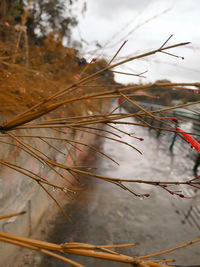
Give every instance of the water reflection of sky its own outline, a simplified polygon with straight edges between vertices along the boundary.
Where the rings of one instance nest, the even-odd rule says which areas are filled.
[[[97,180],[91,193],[94,197],[91,202],[93,219],[97,212],[104,215],[104,219],[108,216],[112,229],[117,226],[117,229],[123,233],[123,238],[125,238],[125,229],[128,233],[127,240],[132,238],[141,243],[140,249],[149,249],[148,242],[152,242],[151,249],[156,250],[155,246],[158,245],[158,251],[165,245],[169,248],[196,238],[199,232],[200,227],[199,220],[200,209],[199,202],[200,194],[195,192],[192,188],[184,186],[169,186],[168,189],[173,190],[181,190],[186,197],[191,197],[190,199],[182,198],[170,194],[158,186],[154,186],[142,184],[126,184],[130,189],[137,193],[147,193],[151,196],[147,198],[135,197],[115,185]],[[158,139],[155,131],[140,127],[123,124],[117,126],[123,131],[134,133],[134,136],[145,139],[141,141],[118,132],[121,136],[121,140],[131,144],[141,151],[143,155],[127,146],[106,139],[101,148],[106,153],[120,163],[119,166],[101,156],[97,157],[96,165],[98,169],[96,172],[104,176],[157,181],[182,181],[194,178],[192,169],[194,162],[188,155],[188,152],[193,152],[189,145],[180,138],[177,138],[172,154],[169,150],[169,146],[173,136],[162,131]],[[178,251],[174,254],[170,254],[170,257],[177,259],[177,264],[195,264],[199,263],[199,248],[194,246],[187,249],[187,253]],[[141,233],[144,233],[144,238],[145,242],[142,243]],[[123,121],[133,121],[130,118]],[[115,212],[117,216],[110,216]],[[123,222],[119,221],[122,216]],[[116,240],[119,235],[115,234]],[[148,235],[152,236],[148,240]],[[96,208],[93,207],[96,202]],[[162,240],[161,235],[164,235]],[[119,243],[119,240],[114,241]]]

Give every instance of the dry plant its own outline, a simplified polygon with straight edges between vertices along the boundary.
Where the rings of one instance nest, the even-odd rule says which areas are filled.
[[[178,108],[184,108],[189,107],[200,102],[198,101],[182,105],[165,108],[159,110],[149,111],[143,108],[136,103],[135,98],[139,95],[138,90],[146,91],[151,88],[161,87],[166,88],[174,88],[177,90],[200,90],[200,83],[157,83],[142,85],[136,85],[129,87],[119,87],[119,85],[114,83],[110,89],[105,85],[104,80],[100,78],[102,74],[111,70],[116,67],[131,61],[150,56],[159,53],[165,53],[172,56],[168,51],[176,47],[187,45],[188,42],[167,46],[168,39],[160,47],[152,51],[132,57],[114,64],[111,63],[117,56],[121,48],[125,45],[125,41],[110,62],[100,70],[94,73],[91,72],[93,65],[98,64],[94,58],[85,68],[74,70],[79,72],[75,82],[71,79],[72,83],[63,88],[61,87],[61,83],[50,80],[46,77],[43,77],[52,89],[52,93],[43,92],[42,100],[38,102],[38,98],[30,103],[27,109],[0,125],[0,142],[2,145],[13,146],[21,151],[24,157],[28,155],[34,158],[42,165],[49,167],[54,174],[60,178],[61,183],[55,183],[25,167],[15,163],[1,159],[0,164],[19,173],[24,175],[29,179],[34,180],[52,199],[66,218],[70,221],[71,220],[53,194],[51,189],[55,189],[59,190],[70,198],[74,193],[82,189],[78,182],[80,177],[88,176],[93,178],[100,179],[106,182],[112,183],[124,190],[128,191],[137,197],[149,197],[149,193],[137,193],[127,186],[127,184],[147,184],[155,186],[181,198],[186,198],[183,194],[178,191],[172,191],[168,189],[168,185],[183,185],[190,186],[200,189],[200,181],[199,177],[185,181],[161,181],[130,179],[115,177],[107,177],[94,172],[88,171],[93,167],[76,165],[76,161],[72,164],[66,164],[52,159],[43,151],[29,141],[38,140],[53,149],[58,153],[66,155],[58,146],[58,144],[67,144],[67,147],[73,147],[74,150],[80,151],[80,146],[85,146],[89,149],[101,154],[110,160],[118,164],[115,160],[95,147],[82,142],[75,139],[73,135],[77,132],[88,133],[105,139],[109,139],[123,144],[140,153],[142,152],[132,145],[122,140],[120,135],[122,132],[130,136],[130,134],[119,129],[115,125],[125,124],[136,125],[142,127],[150,127],[159,130],[174,132],[184,138],[200,153],[200,146],[190,133],[186,133],[180,129],[175,127],[175,119],[167,115],[172,111]],[[200,241],[200,238],[170,250],[140,257],[131,257],[114,252],[109,248],[115,248],[120,246],[118,245],[93,246],[88,244],[72,243],[63,244],[59,245],[17,236],[1,232],[0,237],[1,241],[24,247],[44,253],[70,263],[76,266],[82,266],[82,265],[51,251],[76,254],[135,264],[135,266],[148,266],[163,267],[172,261],[166,260],[146,260],[146,258],[163,254],[192,244]],[[110,103],[108,99],[120,97],[136,107],[140,111],[133,113],[117,113],[116,110],[103,112],[98,107]],[[16,58],[16,52],[20,55],[18,42],[13,56],[11,53],[6,59],[3,55],[0,59],[3,66],[7,65],[8,71],[13,70],[17,71],[24,69],[26,77],[37,73],[37,70],[25,67],[19,64],[15,64]],[[66,174],[63,174],[62,170],[73,176],[77,180],[77,185],[72,185],[67,181]],[[152,126],[145,120],[150,118],[161,123],[164,127]],[[2,215],[0,219],[4,219],[8,217],[23,215],[23,213],[14,213],[16,214]],[[136,118],[136,122],[121,122],[125,118]],[[49,134],[45,135],[35,132],[42,129],[47,129]],[[76,110],[70,114],[60,110],[61,106],[65,110]],[[55,112],[58,108],[62,115],[58,117]],[[79,111],[80,106],[84,107],[84,112]],[[88,109],[91,114],[85,114]],[[144,73],[136,74],[141,77]],[[108,126],[106,129],[103,128],[104,124]],[[54,136],[59,132],[59,137]],[[21,38],[21,30],[18,37]]]
[[[75,243],[75,242],[60,244],[56,244],[22,237],[6,233],[0,232],[0,241],[6,242],[12,244],[22,247],[37,251],[44,254],[51,256],[66,262],[79,267],[83,267],[83,265],[64,256],[65,253],[69,254],[73,254],[91,257],[113,261],[132,264],[134,266],[145,267],[143,266],[156,267],[166,267],[175,260],[171,259],[155,260],[146,260],[146,259],[171,252],[191,245],[196,243],[200,241],[200,238],[174,248],[159,252],[143,256],[137,257],[132,257],[118,253],[118,252],[111,250],[113,247],[113,249],[131,246],[135,246],[135,243],[130,244],[106,245],[94,245],[83,243]]]

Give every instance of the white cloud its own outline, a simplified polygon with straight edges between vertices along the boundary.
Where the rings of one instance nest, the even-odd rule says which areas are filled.
[[[137,71],[142,71],[148,68],[148,80],[154,80],[162,78],[167,78],[173,80],[196,81],[200,80],[200,76],[198,70],[200,70],[200,16],[200,0],[164,0],[160,1],[156,0],[113,0],[109,1],[105,0],[88,1],[88,11],[85,18],[81,18],[79,27],[82,37],[90,44],[84,47],[84,51],[93,50],[93,54],[86,57],[89,57],[104,54],[111,58],[125,39],[129,40],[126,45],[120,53],[118,58],[139,53],[145,50],[158,48],[171,34],[175,34],[168,44],[190,41],[192,42],[190,49],[182,47],[169,52],[186,57],[182,60],[165,55],[158,55],[149,58],[146,62],[142,61],[131,63],[128,66]],[[119,75],[118,80],[122,82],[126,82],[132,80],[137,83],[138,78],[132,78]],[[103,46],[102,50],[94,45],[96,41]],[[74,30],[74,38],[79,39],[78,31]],[[166,9],[170,9],[162,15],[158,15]],[[153,61],[158,61],[161,63],[153,63]],[[195,51],[191,47],[197,48]]]
[[[142,10],[142,9],[146,9],[144,8],[149,5],[150,1],[148,0],[133,0],[135,1],[129,0],[108,0],[110,1],[104,0],[97,0],[99,1],[94,1],[88,2],[89,9],[91,4],[91,9],[93,9],[94,10],[96,15],[107,20],[114,18],[117,22],[119,15],[120,17],[122,16],[131,10],[131,11],[135,13]],[[150,2],[152,3],[156,0],[154,0]]]

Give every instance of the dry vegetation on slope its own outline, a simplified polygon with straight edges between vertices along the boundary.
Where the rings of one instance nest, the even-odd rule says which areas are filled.
[[[0,113],[10,117],[14,116],[48,97],[59,90],[60,88],[64,88],[76,82],[82,76],[83,77],[94,72],[96,68],[101,68],[106,66],[106,62],[103,60],[89,64],[78,57],[78,51],[72,48],[67,48],[62,45],[59,35],[52,33],[44,42],[44,46],[38,46],[28,47],[28,53],[24,49],[17,48],[10,40],[4,41],[0,41]],[[88,110],[98,110],[99,104],[97,100],[95,102],[83,101],[78,106],[71,104],[71,108],[64,109],[67,115],[80,115]],[[98,80],[93,80],[91,85],[89,86],[80,87],[76,92],[71,93],[70,98],[74,95],[83,95],[92,92],[99,92],[101,85],[105,85],[105,79],[102,75]],[[106,79],[112,87],[114,83],[112,74]],[[12,52],[16,50],[16,54]],[[82,72],[81,76],[78,75]]]

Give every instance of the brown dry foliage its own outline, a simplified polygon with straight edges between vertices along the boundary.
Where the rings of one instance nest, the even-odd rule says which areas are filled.
[[[24,45],[18,48],[16,59],[14,64],[13,61],[15,47],[11,41],[0,41],[0,114],[8,117],[12,117],[23,111],[44,99],[53,93],[67,86],[76,82],[75,75],[80,73],[86,66],[79,66],[78,63],[77,50],[63,46],[60,37],[56,33],[52,33],[44,42],[42,46],[37,46],[29,47],[28,67]],[[100,101],[96,100],[91,103],[85,100],[80,102],[78,105],[78,110],[75,104],[71,104],[67,106],[67,115],[78,115],[89,109],[94,111],[99,109]],[[91,82],[93,86],[98,86],[91,88],[88,86],[74,92],[69,97],[79,94],[81,95],[92,91],[99,90],[98,85],[104,84],[104,78],[100,77],[97,81],[95,80]],[[84,73],[84,76],[93,72],[96,67],[100,68],[105,67],[106,63],[103,59],[93,64],[89,65]],[[60,113],[60,110],[54,112]]]

